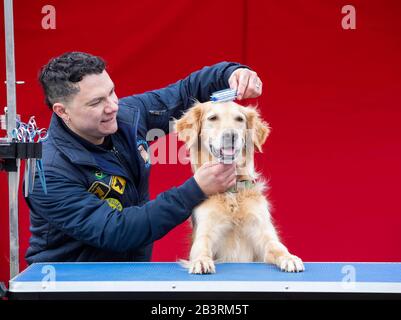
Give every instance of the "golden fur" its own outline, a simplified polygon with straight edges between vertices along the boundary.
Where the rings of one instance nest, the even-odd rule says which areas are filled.
[[[260,117],[256,108],[241,106],[233,102],[215,103],[197,103],[178,120],[175,127],[180,140],[185,142],[190,152],[191,165],[194,172],[205,162],[215,160],[218,155],[230,158],[232,153],[236,151],[235,159],[237,171],[237,181],[249,181],[250,187],[239,189],[235,192],[230,191],[211,196],[195,208],[192,215],[193,227],[193,241],[190,253],[190,260],[185,263],[191,273],[215,273],[214,261],[223,262],[262,262],[276,264],[282,271],[293,272],[303,271],[304,267],[301,259],[289,253],[286,247],[281,243],[271,220],[269,203],[264,195],[265,185],[262,181],[255,182],[258,176],[254,169],[254,147],[261,152],[262,146],[270,132],[268,125]],[[230,148],[225,147],[222,141],[230,141]],[[238,139],[230,139],[235,131]],[[228,134],[229,139],[224,140],[225,134]]]

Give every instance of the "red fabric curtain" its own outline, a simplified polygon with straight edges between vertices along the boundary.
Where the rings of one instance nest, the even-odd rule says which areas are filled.
[[[16,0],[14,6],[16,67],[17,79],[26,82],[17,88],[17,111],[25,121],[34,114],[39,125],[47,127],[51,113],[45,106],[37,78],[38,71],[50,58],[66,51],[86,51],[103,57],[108,63],[108,68],[120,97],[164,86],[175,81],[200,68],[224,60],[238,61],[247,64],[258,72],[264,83],[264,94],[257,102],[265,119],[272,126],[272,133],[257,160],[257,167],[270,182],[269,196],[273,205],[273,216],[285,244],[306,261],[401,261],[401,125],[401,37],[400,2],[395,0],[351,1],[356,10],[356,30],[343,30],[341,22],[343,1],[269,1],[233,0],[229,2],[207,0],[201,1],[176,0],[166,1],[51,1],[57,13],[55,29],[44,29],[42,8],[49,3],[41,0],[27,2]],[[184,223],[155,244],[153,261],[171,261],[186,257],[190,243],[188,223]],[[151,178],[151,197],[184,181],[191,175],[189,165],[154,165]],[[0,281],[8,280],[8,194],[6,173],[0,172]],[[21,269],[26,266],[23,258],[29,240],[29,212],[21,194],[20,199],[20,219]],[[3,11],[0,7],[0,57],[1,81],[5,80],[4,34]],[[1,86],[0,107],[6,104],[6,89]]]

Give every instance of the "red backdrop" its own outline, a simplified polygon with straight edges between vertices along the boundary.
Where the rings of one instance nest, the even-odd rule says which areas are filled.
[[[224,60],[238,61],[247,64],[257,71],[264,82],[265,93],[258,101],[264,117],[273,128],[263,153],[257,157],[257,167],[271,182],[270,198],[274,207],[273,215],[284,242],[295,253],[307,261],[401,261],[401,59],[401,5],[398,0],[372,1],[320,1],[316,0],[260,1],[233,0],[229,2],[175,0],[150,2],[53,0],[51,4],[56,8],[56,30],[42,29],[42,7],[50,3],[44,0],[30,1],[15,0],[14,8],[16,65],[17,79],[27,83],[17,88],[17,111],[26,122],[30,115],[35,115],[40,126],[47,126],[51,114],[43,103],[43,96],[36,80],[38,69],[52,57],[71,50],[85,51],[105,57],[119,97],[164,86],[203,66]],[[189,245],[189,227],[185,222],[155,244],[153,261],[172,261],[186,256]],[[0,281],[8,281],[8,202],[7,175],[2,171],[0,178]],[[151,197],[183,181],[191,175],[188,165],[154,165],[151,178]],[[23,257],[29,240],[29,212],[20,195],[20,219],[21,269],[26,266]],[[350,3],[356,7],[356,30],[343,30],[341,26],[341,7]],[[0,81],[5,81],[4,24],[0,22]],[[0,106],[6,105],[5,86],[1,86]]]

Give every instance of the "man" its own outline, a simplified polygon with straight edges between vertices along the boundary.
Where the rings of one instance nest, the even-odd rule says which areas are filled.
[[[101,58],[80,52],[71,52],[53,59],[41,69],[40,81],[45,93],[46,102],[53,113],[49,130],[49,138],[43,145],[43,162],[46,176],[47,194],[42,190],[37,176],[34,190],[26,200],[30,209],[32,235],[26,257],[27,263],[61,261],[150,261],[152,244],[189,217],[193,208],[211,194],[223,192],[235,184],[235,166],[209,163],[200,168],[193,176],[180,186],[162,193],[150,202],[148,193],[149,163],[145,156],[147,151],[146,132],[157,127],[168,133],[170,117],[178,118],[191,104],[194,98],[200,101],[207,101],[211,93],[229,86],[237,89],[240,98],[258,97],[261,93],[261,82],[256,73],[239,64],[223,62],[196,72],[166,88],[128,97],[118,100],[113,83],[105,69],[105,63]]]

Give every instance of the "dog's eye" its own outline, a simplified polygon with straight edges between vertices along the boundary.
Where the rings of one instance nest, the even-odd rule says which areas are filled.
[[[243,122],[244,120],[245,119],[239,116],[234,119],[239,122]]]
[[[218,119],[219,118],[215,115],[211,116],[207,119],[210,121],[214,121]]]

